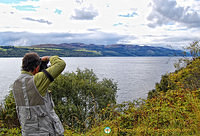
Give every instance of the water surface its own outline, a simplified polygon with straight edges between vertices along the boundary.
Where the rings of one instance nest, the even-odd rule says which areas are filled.
[[[117,82],[119,89],[117,93],[117,102],[120,103],[124,101],[131,101],[138,98],[146,98],[148,91],[154,88],[156,82],[160,81],[162,75],[166,73],[173,72],[175,69],[173,65],[178,58],[176,57],[63,57],[67,65],[64,72],[69,72],[76,71],[77,68],[83,69],[87,68],[89,69],[93,69],[94,73],[98,76],[101,81],[104,78],[110,78]],[[0,87],[1,85],[0,92],[3,95],[0,95],[0,102],[8,93],[9,87],[15,80],[19,76],[21,68],[21,62],[22,58],[0,58]]]

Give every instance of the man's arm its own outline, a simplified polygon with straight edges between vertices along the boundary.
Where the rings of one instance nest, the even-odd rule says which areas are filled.
[[[47,73],[48,71],[54,79],[59,76],[64,69],[66,65],[66,63],[61,59],[57,56],[52,56],[49,58],[51,65],[50,67],[46,69]],[[34,76],[34,80],[36,87],[42,96],[45,96],[47,89],[49,86],[51,82],[50,81],[47,77],[44,72],[40,72],[38,73]]]

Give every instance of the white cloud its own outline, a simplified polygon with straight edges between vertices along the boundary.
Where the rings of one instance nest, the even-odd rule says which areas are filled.
[[[42,23],[48,24],[49,25],[53,23],[43,19],[35,19],[27,17],[25,18],[21,18],[25,20],[32,21]]]
[[[194,11],[189,6],[185,7],[182,7],[178,5],[176,1],[168,0],[153,0],[153,10],[151,14],[150,14],[148,18],[151,22],[149,25],[150,27],[154,27],[159,26],[166,25],[171,22],[179,23],[186,26],[190,28],[195,27],[200,27],[200,12]]]
[[[71,16],[72,19],[79,20],[93,20],[97,15],[98,17],[98,13],[97,10],[96,10],[91,6],[89,7],[85,7],[81,9],[75,9],[74,12],[75,12],[74,15]]]
[[[200,40],[199,32],[200,34],[199,25],[200,1],[190,0],[149,0],[141,0],[137,1],[131,0],[36,0],[22,0],[20,3],[18,2],[6,4],[0,2],[0,25],[0,31],[5,32],[9,31],[14,32],[22,32],[35,33],[36,35],[31,35],[37,37],[38,34],[56,33],[56,35],[66,33],[72,35],[74,35],[63,39],[67,42],[78,40],[83,42],[88,40],[95,43],[96,42],[100,43],[100,38],[103,43],[120,43],[141,44],[148,45],[152,44],[156,45],[165,44],[181,45],[182,43],[192,41],[193,39]],[[23,7],[29,5],[32,7],[38,7],[34,11],[16,10],[15,6]],[[27,40],[21,40],[25,44],[30,44],[37,39],[22,38]],[[62,38],[52,41],[53,42],[62,42]],[[179,37],[175,41],[173,37]],[[189,39],[185,37],[189,35]],[[1,42],[5,44],[9,42]],[[151,1],[151,7],[149,5]],[[93,39],[97,37],[97,40]],[[26,41],[32,41],[30,42],[24,42]],[[109,37],[110,33],[111,37]]]

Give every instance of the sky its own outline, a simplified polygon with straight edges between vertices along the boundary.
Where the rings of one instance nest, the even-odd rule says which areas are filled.
[[[79,43],[103,45],[116,44],[132,44],[137,45],[160,46],[174,48],[181,48],[188,45],[196,40],[200,40],[200,0],[0,0],[0,45],[28,46],[33,45],[51,43],[55,44],[66,43]]]

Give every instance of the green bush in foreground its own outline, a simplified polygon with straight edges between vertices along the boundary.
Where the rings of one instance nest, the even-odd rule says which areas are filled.
[[[111,105],[116,103],[116,97],[117,87],[116,83],[113,83],[113,81],[109,79],[103,79],[102,81],[98,81],[97,77],[92,70],[90,70],[86,69],[82,71],[78,68],[75,74],[75,72],[70,73],[66,73],[58,77],[53,83],[50,87],[49,89],[53,91],[53,93],[52,93],[55,105],[55,109],[58,115],[64,124],[73,129],[81,132],[85,131],[95,124],[96,120],[100,118],[103,119],[97,114],[99,113],[101,109],[105,108],[108,104],[112,104]]]
[[[4,127],[11,128],[15,127],[19,127],[20,126],[17,116],[15,102],[12,92],[11,90],[9,94],[9,95],[6,96],[2,104],[0,104],[0,124],[4,124]],[[1,121],[2,119],[2,123]]]

